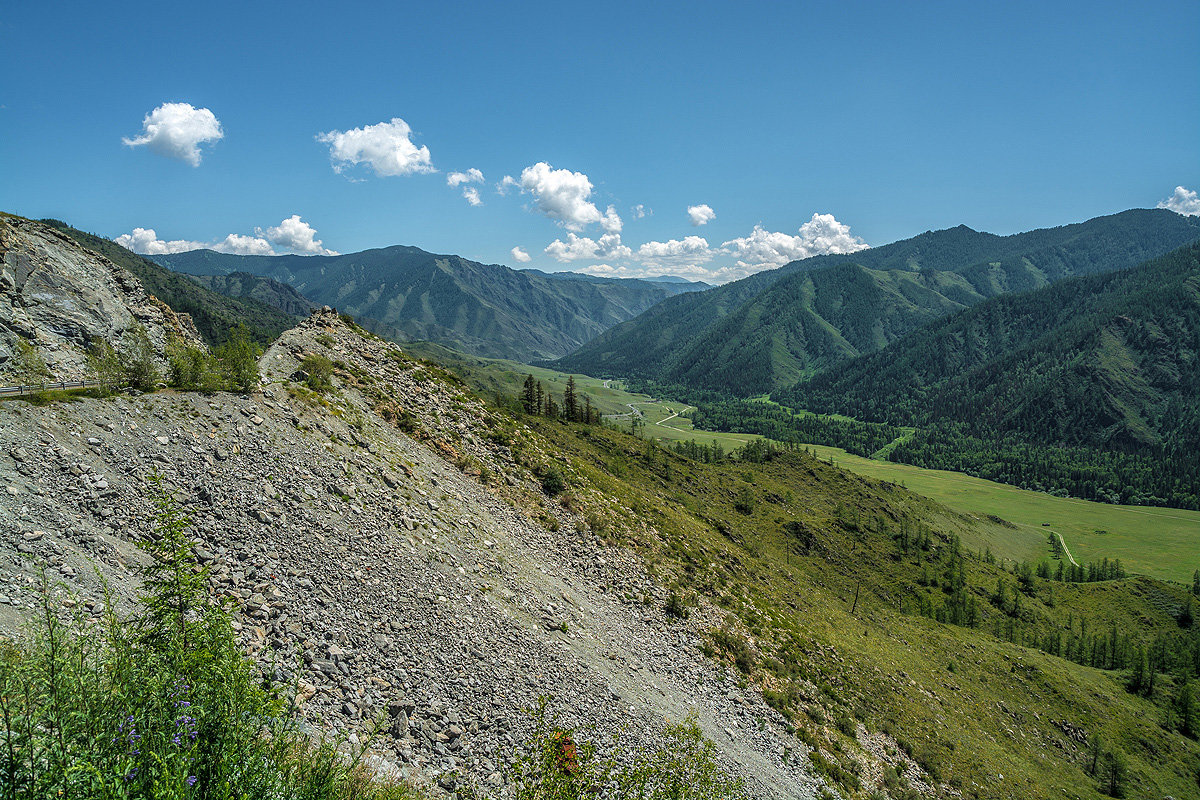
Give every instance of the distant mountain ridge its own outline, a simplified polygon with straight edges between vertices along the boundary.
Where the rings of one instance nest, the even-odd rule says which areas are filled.
[[[225,275],[188,275],[191,279],[211,290],[227,297],[250,298],[297,318],[307,317],[317,304],[302,295],[288,284],[269,278],[257,276],[247,272],[236,272]]]
[[[1132,269],[1064,281],[1034,292],[993,298],[905,336],[876,353],[864,356],[773,396],[778,402],[815,411],[850,415],[861,420],[920,426],[917,436],[892,450],[892,460],[966,472],[1012,483],[1040,482],[1088,499],[1200,508],[1200,329],[1200,244],[1193,244]]]
[[[154,261],[172,270],[193,275],[229,275],[238,271],[287,283],[310,300],[339,308],[383,336],[434,341],[475,355],[509,358],[527,362],[559,357],[579,347],[613,325],[631,319],[666,298],[695,288],[691,285],[577,275],[570,279],[475,262],[457,256],[432,254],[415,247],[395,246],[336,256],[241,256],[202,250],[152,257]]]
[[[1127,268],[1200,239],[1200,221],[1165,210],[1137,209],[1076,224],[1006,236],[982,233],[961,226],[850,254],[817,256],[698,294],[668,299],[636,319],[613,327],[576,352],[553,363],[556,368],[596,375],[621,375],[746,396],[781,389],[865,353],[873,352],[934,320],[998,295],[1036,289],[1070,277]]]

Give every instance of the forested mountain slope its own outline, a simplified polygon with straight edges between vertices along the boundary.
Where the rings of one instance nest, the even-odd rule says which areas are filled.
[[[1200,476],[1195,454],[1200,451],[1200,245],[1191,245],[1134,269],[1067,281],[1031,293],[998,297],[906,336],[886,348],[775,395],[781,402],[813,410],[848,414],[864,420],[935,428],[897,451],[895,458],[926,460],[919,452],[948,437],[1020,442],[1150,458],[1148,467],[1169,480],[1168,490],[1197,499]],[[978,452],[978,445],[954,448]]]
[[[676,297],[609,331],[555,365],[564,370],[628,376],[743,395],[778,389],[864,353],[872,353],[932,320],[1000,294],[1035,289],[1069,277],[1127,268],[1200,238],[1200,221],[1163,210],[1134,210],[1077,224],[1001,237],[960,226],[849,255],[813,257],[694,296]]]
[[[306,317],[317,304],[305,297],[288,284],[269,278],[262,277],[243,272],[236,272],[225,275],[200,275],[190,276],[193,280],[217,293],[228,297],[252,299],[295,317]]]
[[[457,256],[432,254],[414,247],[397,246],[337,256],[239,256],[203,250],[153,257],[158,263],[176,271],[199,275],[223,275],[243,271],[285,282],[313,301],[334,306],[386,335],[439,342],[473,354],[527,361],[558,357],[580,346],[607,328],[631,318],[682,290],[679,284],[613,279],[568,280],[469,261]]]

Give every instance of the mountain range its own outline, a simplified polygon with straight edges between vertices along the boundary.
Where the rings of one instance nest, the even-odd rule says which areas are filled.
[[[430,340],[475,355],[533,361],[560,357],[584,344],[609,327],[632,318],[668,297],[705,288],[705,284],[602,278],[574,273],[547,273],[513,270],[500,265],[486,265],[456,256],[432,254],[415,247],[396,246],[336,256],[241,256],[202,250],[152,257],[155,262],[176,271],[198,276],[220,276],[243,272],[284,282],[314,302],[333,306],[354,316],[362,326],[389,338]]]
[[[1067,278],[1128,268],[1200,238],[1200,220],[1164,210],[1132,210],[1075,224],[1006,236],[978,232],[964,226],[924,234],[899,242],[846,255],[824,255],[800,261],[701,293],[670,298],[631,321],[617,325],[553,365],[559,369],[596,375],[618,375],[746,396],[780,389],[867,353],[874,352],[933,321],[998,295],[1034,290]]]

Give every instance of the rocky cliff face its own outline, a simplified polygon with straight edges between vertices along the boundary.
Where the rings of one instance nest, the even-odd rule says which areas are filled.
[[[453,786],[446,772],[469,773],[485,786],[501,784],[502,766],[528,734],[527,710],[546,694],[563,721],[605,741],[620,728],[632,742],[647,742],[665,723],[694,715],[729,769],[745,777],[755,797],[811,798],[819,788],[785,722],[752,688],[741,687],[698,652],[702,631],[717,623],[718,610],[702,609],[683,622],[662,613],[665,597],[634,554],[605,544],[578,512],[545,496],[529,465],[555,462],[531,431],[486,409],[438,369],[407,359],[394,345],[352,330],[331,313],[318,313],[276,341],[260,362],[267,388],[255,397],[165,393],[40,407],[13,400],[0,405],[0,631],[12,631],[35,602],[33,565],[40,561],[64,584],[62,601],[99,612],[100,587],[89,562],[97,564],[120,596],[131,602],[140,543],[152,534],[153,508],[147,476],[156,471],[193,516],[198,555],[212,570],[212,589],[231,603],[245,645],[264,669],[296,687],[311,725],[360,737],[371,720],[382,717],[388,730],[374,741],[383,768]],[[335,390],[318,396],[289,380],[310,352],[336,361]],[[614,506],[605,513],[611,525],[630,524],[628,510]]]
[[[70,238],[45,225],[17,217],[0,214],[0,383],[8,383],[17,377],[18,338],[38,350],[55,380],[75,380],[86,376],[85,352],[92,338],[98,336],[118,345],[123,334],[135,324],[144,325],[159,354],[164,353],[168,338],[177,337],[189,345],[204,347],[188,314],[178,314],[146,292],[136,277],[107,259],[79,246]]]

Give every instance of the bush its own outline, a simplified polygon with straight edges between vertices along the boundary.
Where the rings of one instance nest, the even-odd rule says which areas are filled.
[[[251,339],[248,331],[242,324],[231,329],[229,339],[215,349],[214,355],[219,363],[221,375],[229,389],[249,392],[257,389],[260,379],[258,368],[258,359],[262,351]]]
[[[562,492],[566,487],[565,480],[559,471],[552,467],[544,472],[541,478],[541,485],[545,493],[551,496],[555,496]]]
[[[307,375],[304,382],[308,388],[317,392],[325,392],[332,389],[331,378],[335,364],[328,358],[319,354],[312,353],[305,356],[300,367]]]
[[[172,387],[187,390],[211,392],[224,388],[224,381],[215,358],[209,353],[199,348],[191,347],[176,342],[168,347],[169,383]]]
[[[745,797],[741,782],[728,777],[716,763],[714,745],[702,735],[694,719],[666,727],[662,744],[653,752],[643,749],[624,752],[623,758],[601,758],[594,742],[584,741],[573,731],[560,726],[546,714],[547,698],[543,698],[535,713],[535,732],[525,748],[525,755],[513,764],[510,776],[517,800],[544,800],[589,797],[602,797],[611,800],[728,800]],[[466,797],[479,797],[474,791],[467,791]]]

